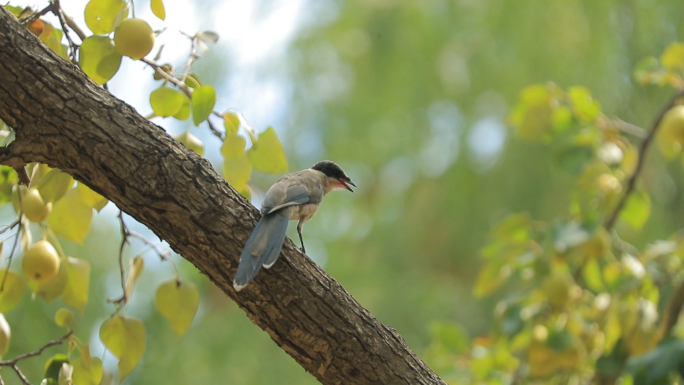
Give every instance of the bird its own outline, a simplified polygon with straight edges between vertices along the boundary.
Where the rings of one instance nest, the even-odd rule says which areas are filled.
[[[314,216],[324,196],[333,190],[344,189],[354,192],[350,186],[357,187],[337,163],[327,160],[323,160],[315,164],[310,168],[284,175],[277,180],[268,190],[262,203],[261,212],[262,216],[253,230],[242,251],[238,268],[233,284],[235,290],[239,291],[251,282],[261,267],[268,269],[276,262],[283,245],[289,220],[299,220],[297,227],[302,252],[306,253],[302,235],[303,224]]]

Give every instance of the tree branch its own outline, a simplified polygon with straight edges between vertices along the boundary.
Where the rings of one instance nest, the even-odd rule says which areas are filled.
[[[258,210],[231,188],[209,162],[171,138],[165,131],[142,117],[132,108],[89,80],[81,70],[59,57],[0,8],[0,118],[16,131],[16,139],[8,150],[0,151],[0,164],[41,162],[60,169],[116,204],[119,208],[147,226],[174,250],[194,265],[243,309],[251,320],[270,335],[273,341],[323,384],[445,384],[442,380],[407,347],[403,339],[391,328],[381,323],[356,301],[342,286],[302,253],[290,240],[286,241],[279,260],[271,269],[260,271],[253,282],[239,293],[234,291],[232,283],[242,248],[259,217]]]
[[[61,344],[64,340],[70,337],[73,333],[73,331],[70,331],[63,336],[55,340],[50,341],[37,350],[33,352],[22,354],[18,356],[13,359],[9,360],[0,361],[0,367],[4,366],[8,366],[12,368],[17,374],[23,384],[27,385],[31,385],[26,377],[17,366],[18,362],[25,359],[41,355],[44,350],[52,346]]]
[[[684,96],[684,91],[680,91],[673,96],[669,101],[661,110],[654,121],[648,133],[641,143],[638,153],[638,161],[633,173],[629,178],[624,192],[613,211],[605,222],[605,228],[609,231],[613,228],[621,210],[622,210],[627,200],[635,187],[636,181],[644,165],[648,148],[656,133],[662,119],[668,110],[673,107],[677,99]]]

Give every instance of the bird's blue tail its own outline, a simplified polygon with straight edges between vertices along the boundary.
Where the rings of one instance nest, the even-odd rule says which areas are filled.
[[[240,261],[237,273],[234,280],[234,287],[237,292],[251,282],[261,267],[269,268],[274,264],[278,257],[283,245],[290,215],[289,210],[280,210],[273,213],[268,214],[262,217],[255,227],[246,244],[240,257]]]

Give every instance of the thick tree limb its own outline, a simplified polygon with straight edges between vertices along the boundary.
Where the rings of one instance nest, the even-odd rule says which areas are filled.
[[[17,168],[31,162],[42,162],[67,172],[116,204],[123,210],[151,229],[206,275],[241,307],[251,319],[302,366],[324,384],[444,384],[405,344],[400,335],[377,320],[333,279],[297,250],[291,241],[286,242],[280,259],[272,269],[260,272],[253,283],[238,294],[232,289],[232,278],[236,272],[239,253],[258,217],[258,211],[230,187],[209,163],[171,138],[165,131],[143,118],[133,109],[90,81],[77,67],[58,57],[0,7],[0,118],[16,130],[16,141],[0,152],[0,163]]]

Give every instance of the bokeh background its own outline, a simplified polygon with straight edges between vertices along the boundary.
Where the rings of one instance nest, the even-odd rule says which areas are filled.
[[[167,21],[162,24],[151,15],[147,1],[137,0],[135,13],[157,28],[167,27],[157,43],[167,43],[160,61],[180,65],[186,61],[190,44],[177,31],[215,30],[221,37],[193,68],[203,81],[217,86],[220,108],[240,112],[248,123],[261,132],[272,124],[282,140],[292,172],[310,166],[320,159],[332,159],[341,165],[360,188],[353,194],[341,192],[330,195],[305,230],[309,254],[382,322],[395,328],[418,355],[429,361],[432,324],[445,321],[461,323],[472,337],[488,333],[496,298],[475,298],[471,293],[479,265],[478,250],[486,244],[490,228],[509,213],[526,212],[539,219],[566,218],[572,178],[554,165],[553,151],[541,143],[521,142],[507,126],[506,116],[524,86],[553,80],[561,86],[584,85],[609,114],[646,128],[670,93],[664,88],[637,86],[632,75],[634,66],[645,56],[658,56],[669,43],[684,39],[684,2],[673,0],[516,0],[408,0],[166,1]],[[139,366],[124,384],[313,384],[318,383],[252,323],[237,306],[180,257],[176,257],[185,277],[197,282],[203,292],[199,314],[187,334],[177,339],[152,302],[156,285],[173,277],[173,268],[134,240],[126,255],[144,254],[146,266],[127,313],[145,320],[148,332],[147,351]],[[120,294],[118,263],[119,231],[115,208],[111,203],[94,219],[92,231],[82,246],[62,241],[67,253],[92,262],[91,300],[73,327],[112,370],[117,360],[104,352],[97,335],[98,326],[115,308],[105,300]],[[681,167],[668,165],[653,152],[643,179],[653,196],[653,213],[643,232],[624,234],[639,248],[651,239],[664,238],[684,225]],[[62,333],[50,320],[61,305],[37,300],[6,315],[14,330],[10,356],[32,350]],[[144,116],[150,113],[148,93],[159,85],[144,64],[124,59],[124,67],[110,83],[110,92],[135,106]],[[220,143],[205,127],[156,118],[155,122],[174,134],[189,130],[204,141],[208,158],[221,169]],[[258,174],[252,180],[254,204],[278,176]],[[77,21],[82,20],[84,1],[61,3]],[[36,379],[42,366],[37,360],[22,364]],[[126,217],[129,226],[155,240],[153,233]],[[12,207],[3,207],[6,224],[14,218]],[[669,171],[655,179],[648,176],[663,168]],[[45,5],[36,0],[26,4],[42,9]],[[7,384],[15,380],[12,374],[5,375]]]

